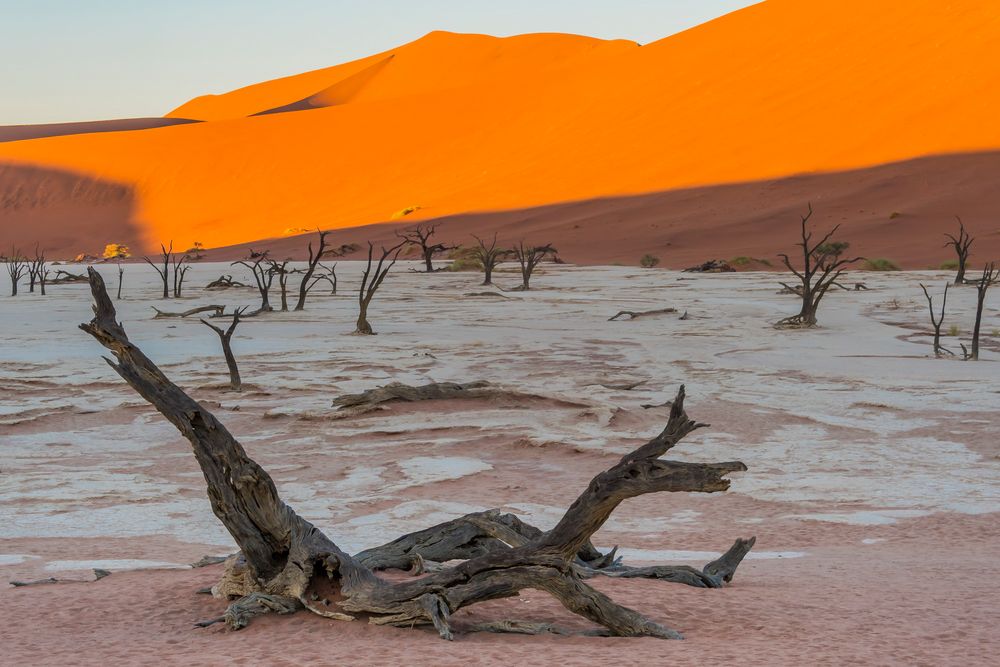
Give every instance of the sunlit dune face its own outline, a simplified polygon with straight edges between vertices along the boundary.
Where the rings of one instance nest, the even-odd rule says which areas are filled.
[[[1000,4],[988,1],[890,0],[772,0],[649,45],[554,34],[509,38],[433,33],[411,44],[358,61],[188,102],[169,115],[208,121],[150,130],[73,136],[0,144],[0,161],[17,160],[71,170],[135,186],[137,220],[149,242],[173,237],[181,246],[197,240],[210,247],[282,235],[285,230],[342,227],[389,220],[409,207],[412,220],[467,211],[509,209],[604,196],[769,178],[804,172],[857,168],[931,154],[1000,148],[1000,74],[995,49],[1000,40]]]

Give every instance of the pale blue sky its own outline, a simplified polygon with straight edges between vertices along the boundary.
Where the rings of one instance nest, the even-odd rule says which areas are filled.
[[[0,125],[162,115],[188,99],[201,94],[221,92],[260,81],[336,64],[403,44],[435,29],[505,35],[532,32],[568,32],[607,38],[627,38],[644,44],[753,3],[747,0],[187,0],[0,0]]]

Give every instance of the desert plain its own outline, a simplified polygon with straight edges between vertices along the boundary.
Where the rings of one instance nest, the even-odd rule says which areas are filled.
[[[983,359],[977,363],[934,358],[921,282],[938,292],[952,272],[849,272],[870,290],[830,292],[816,329],[780,331],[772,323],[797,311],[797,296],[777,293],[786,275],[768,271],[705,275],[633,267],[542,264],[528,292],[508,291],[519,282],[511,264],[501,264],[492,287],[482,287],[479,272],[421,273],[417,262],[401,261],[391,270],[368,315],[377,336],[352,336],[362,262],[339,262],[338,294],[317,287],[303,312],[273,312],[243,321],[232,337],[244,391],[230,392],[218,337],[194,318],[155,319],[151,306],[175,311],[210,304],[255,305],[255,289],[204,290],[221,273],[249,281],[249,271],[223,263],[193,263],[182,300],[159,300],[156,272],[141,263],[126,264],[118,316],[130,337],[176,382],[215,413],[274,479],[283,500],[351,553],[472,511],[501,507],[545,529],[553,525],[591,477],[662,429],[669,409],[662,405],[685,383],[690,416],[712,425],[687,437],[670,455],[684,461],[742,460],[748,467],[724,494],[659,493],[626,501],[593,539],[601,550],[617,545],[627,564],[705,564],[742,536],[758,540],[728,587],[707,590],[654,580],[597,578],[596,588],[685,635],[685,640],[460,633],[474,622],[510,618],[550,622],[581,632],[591,626],[540,591],[480,604],[455,613],[456,641],[443,642],[431,628],[399,629],[325,619],[308,613],[261,617],[239,632],[193,624],[220,614],[226,602],[196,592],[216,582],[223,566],[190,567],[203,556],[231,555],[237,547],[209,508],[204,481],[187,442],[101,360],[103,349],[76,326],[92,317],[87,283],[49,286],[49,294],[4,299],[0,330],[3,450],[0,454],[0,572],[6,581],[54,578],[59,582],[1,589],[4,664],[363,665],[432,661],[437,664],[654,664],[909,665],[990,664],[1000,645],[990,618],[997,612],[1000,535],[1000,423],[997,419],[1000,312],[991,304],[984,314]],[[334,398],[392,383],[447,382],[493,382],[505,392],[491,399],[394,402],[360,415],[333,407]],[[975,288],[955,287],[949,292],[946,347],[969,337]],[[670,308],[677,313],[608,322],[617,311]],[[97,266],[113,292],[119,279],[114,263]],[[112,573],[95,581],[94,568]]]

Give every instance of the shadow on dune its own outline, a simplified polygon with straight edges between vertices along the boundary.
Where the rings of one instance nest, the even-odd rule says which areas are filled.
[[[1000,151],[927,157],[851,171],[794,176],[779,179],[568,202],[516,210],[459,214],[431,220],[385,223],[338,230],[329,236],[333,245],[395,242],[395,231],[424,221],[437,223],[439,240],[466,245],[474,243],[471,235],[499,235],[500,241],[552,242],[566,261],[582,264],[621,263],[634,266],[644,253],[659,255],[662,267],[681,268],[708,260],[744,256],[767,259],[777,264],[775,253],[793,250],[799,217],[810,201],[816,211],[813,221],[824,228],[842,224],[838,237],[851,242],[854,250],[871,258],[885,257],[908,269],[936,268],[951,256],[943,246],[943,232],[951,231],[959,214],[977,237],[973,259],[978,262],[1000,257],[1000,191],[995,180],[1000,171]],[[245,256],[250,247],[270,249],[273,256],[305,259],[309,234],[240,244],[210,251],[209,259],[230,260]],[[363,259],[360,251],[347,258]]]
[[[67,171],[31,166],[0,163],[0,252],[5,252],[13,246],[30,253],[37,242],[52,260],[71,258],[80,253],[99,255],[107,243],[123,243],[138,251],[142,242],[142,232],[133,221],[135,195],[130,186],[98,179]]]
[[[195,120],[174,118],[130,118],[109,120],[43,124],[0,126],[0,143],[66,135],[138,130],[199,122]]]

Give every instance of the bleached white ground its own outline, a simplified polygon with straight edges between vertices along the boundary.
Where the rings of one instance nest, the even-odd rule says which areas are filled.
[[[850,526],[854,545],[887,540],[886,528],[939,514],[968,515],[1000,511],[1000,315],[1000,286],[990,295],[984,325],[984,360],[974,363],[932,357],[922,281],[938,296],[949,276],[944,273],[856,273],[872,290],[830,293],[821,310],[821,329],[777,332],[771,323],[796,311],[796,297],[778,294],[776,273],[701,275],[620,267],[544,266],[529,291],[482,297],[477,273],[411,273],[412,263],[398,263],[376,298],[370,315],[377,337],[353,336],[361,265],[342,261],[337,297],[318,287],[304,312],[277,312],[242,322],[233,339],[246,391],[230,393],[217,335],[194,319],[154,319],[151,306],[178,311],[206,304],[255,305],[255,289],[208,292],[201,287],[224,272],[249,283],[243,268],[199,263],[190,271],[184,299],[160,301],[152,268],[130,263],[118,312],[130,336],[170,377],[209,405],[274,477],[285,500],[352,552],[472,510],[503,505],[544,527],[551,525],[592,475],[662,427],[667,411],[661,405],[685,382],[690,416],[710,423],[670,455],[691,460],[743,460],[748,466],[725,495],[642,498],[624,505],[597,537],[600,545],[623,544],[627,558],[643,561],[703,559],[725,548],[736,534],[763,534],[756,557],[809,557],[810,549],[848,534],[835,526]],[[210,511],[199,472],[185,442],[99,359],[104,351],[76,326],[91,317],[87,285],[51,286],[47,297],[25,293],[10,299],[5,274],[0,281],[0,552],[0,569],[11,578],[52,575],[52,571],[171,566],[234,547]],[[540,398],[396,405],[362,416],[337,420],[331,399],[393,381],[408,382],[487,380]],[[971,334],[975,289],[951,289],[945,326],[957,325],[961,335],[944,339],[954,351]],[[606,321],[618,310],[644,310],[674,306],[680,313],[627,321]],[[112,294],[118,281],[115,266],[101,266]],[[514,273],[500,272],[496,281],[507,288],[517,284]],[[630,391],[602,387],[640,380],[645,383]]]

